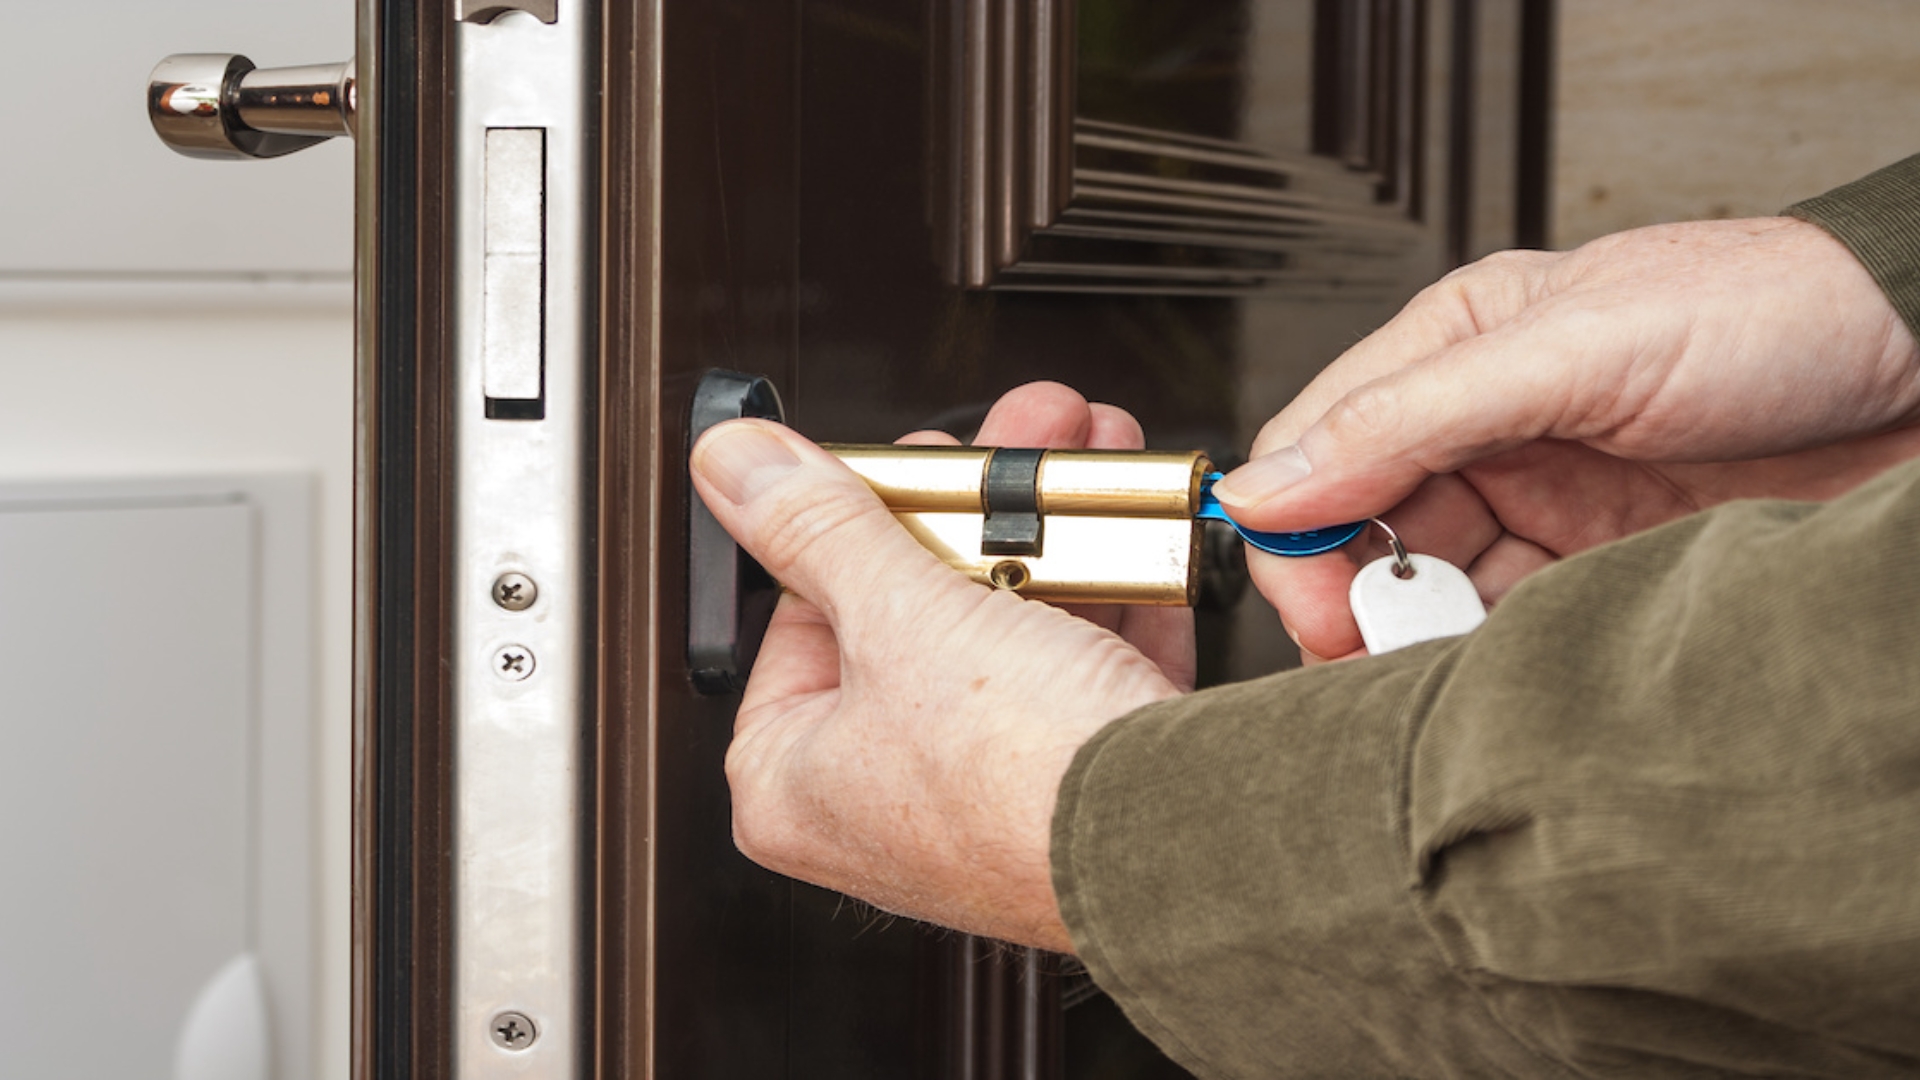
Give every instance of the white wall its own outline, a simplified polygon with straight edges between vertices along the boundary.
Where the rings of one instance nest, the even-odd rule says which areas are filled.
[[[237,473],[268,466],[308,472],[319,478],[315,523],[314,786],[320,917],[312,1031],[315,1076],[333,1080],[347,1076],[352,422],[351,147],[331,144],[279,161],[228,164],[188,160],[161,147],[146,124],[142,97],[147,74],[163,54],[193,51],[239,51],[265,66],[337,62],[353,52],[353,4],[348,0],[232,0],[92,0],[83,4],[11,5],[7,13],[12,85],[33,89],[0,96],[0,127],[8,132],[9,152],[0,155],[0,430],[0,476],[15,478]]]
[[[1822,192],[1920,150],[1920,4],[1897,0],[1561,0],[1552,244],[1565,248],[1620,229],[1668,221],[1772,214],[1793,202]]]
[[[176,156],[153,138],[143,107],[147,76],[163,55],[194,52],[242,53],[263,67],[342,62],[354,51],[354,0],[87,0],[68,3],[7,3],[5,33],[11,92],[0,96],[0,121],[6,122],[7,152],[0,155],[0,275],[202,274],[343,275],[349,270],[352,240],[342,215],[350,212],[349,148],[325,147],[278,160],[217,165]]]
[[[310,1018],[316,1078],[347,1076],[349,821],[352,382],[350,313],[345,309],[157,314],[104,306],[56,311],[0,311],[0,477],[165,475],[227,473],[264,467],[291,468],[319,475],[316,542],[315,769],[319,899],[316,1009]]]

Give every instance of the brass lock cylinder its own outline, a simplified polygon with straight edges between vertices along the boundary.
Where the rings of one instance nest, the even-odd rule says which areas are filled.
[[[1049,450],[1042,456],[1038,472],[1037,500],[1040,513],[1098,516],[1192,517],[1199,508],[1201,484],[1210,465],[1204,455],[1195,451]],[[994,448],[971,447],[824,444],[824,448],[842,460],[868,483],[894,512],[984,512],[984,477]]]
[[[1198,588],[1200,526],[1195,519],[1209,462],[1201,452],[1089,450],[1013,451],[996,467],[994,448],[829,444],[824,446],[863,478],[915,538],[957,570],[984,584],[1055,602],[1103,602],[1169,605],[1192,604]],[[1007,499],[1010,474],[1015,487],[1031,489],[1024,499]],[[1025,519],[1026,528],[1003,528],[1007,516]]]

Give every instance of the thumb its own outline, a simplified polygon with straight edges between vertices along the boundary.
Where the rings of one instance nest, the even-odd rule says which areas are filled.
[[[1332,403],[1292,444],[1261,456],[1234,470],[1212,490],[1237,523],[1262,531],[1302,531],[1386,513],[1427,479],[1543,437],[1579,437],[1582,432],[1562,430],[1577,413],[1569,399],[1580,357],[1513,332],[1499,330],[1444,349],[1422,361],[1356,387]]]
[[[865,482],[838,460],[789,428],[767,421],[743,420],[720,424],[702,437],[690,455],[694,487],[719,522],[776,579],[817,606],[842,638],[897,632],[921,612],[920,603],[932,592],[969,584],[912,538]]]

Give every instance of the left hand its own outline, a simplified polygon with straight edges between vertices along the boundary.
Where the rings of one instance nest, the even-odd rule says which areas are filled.
[[[1183,611],[1118,616],[1117,627],[1137,633],[1149,654],[1111,630],[1052,606],[976,584],[947,567],[910,537],[868,487],[844,465],[790,429],[760,421],[734,421],[708,432],[691,455],[694,485],[716,517],[789,591],[775,612],[740,708],[727,760],[736,841],[747,857],[778,871],[856,896],[886,910],[1013,942],[1071,952],[1052,887],[1049,849],[1055,793],[1077,749],[1105,724],[1138,707],[1180,694],[1191,681],[1192,646]],[[1004,400],[982,427],[981,440],[1052,444],[1138,442],[1138,428],[1124,414],[1066,399],[1064,387],[1028,388]]]

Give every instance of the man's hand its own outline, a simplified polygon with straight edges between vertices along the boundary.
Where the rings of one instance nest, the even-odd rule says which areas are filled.
[[[1157,662],[1109,629],[1054,607],[977,585],[947,567],[913,540],[857,476],[798,434],[770,422],[738,421],[717,427],[696,445],[692,458],[695,487],[720,522],[789,590],[776,611],[743,699],[727,761],[737,841],[745,855],[772,869],[859,897],[886,910],[1001,939],[1070,952],[1051,884],[1048,842],[1056,791],[1075,752],[1100,726],[1140,706],[1178,694],[1191,680],[1192,646],[1164,616],[1124,616],[1161,660]],[[1059,387],[1041,385],[1005,398],[983,426],[980,441],[1037,445],[1138,445],[1138,426],[1117,411],[1091,406]]]
[[[1420,294],[1403,312],[1332,365],[1254,441],[1255,458],[1214,489],[1235,519],[1260,530],[1295,530],[1383,515],[1411,547],[1463,566],[1490,603],[1527,574],[1563,556],[1737,497],[1829,498],[1920,450],[1920,358],[1913,338],[1873,280],[1846,249],[1814,224],[1778,218],[1660,226],[1617,234],[1568,253],[1512,252],[1463,268]],[[1346,598],[1358,555],[1286,560],[1250,552],[1253,576],[1310,659],[1351,655],[1362,647]]]

